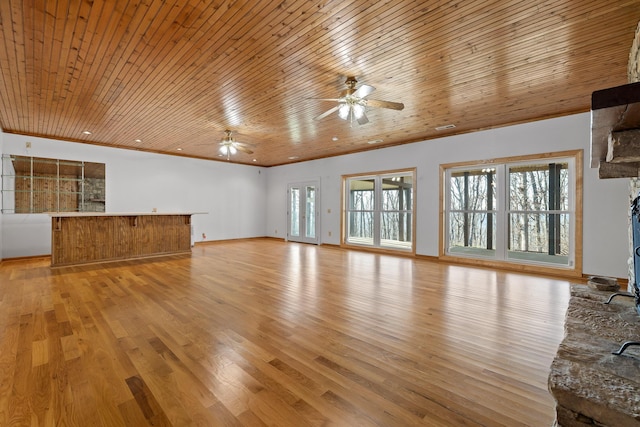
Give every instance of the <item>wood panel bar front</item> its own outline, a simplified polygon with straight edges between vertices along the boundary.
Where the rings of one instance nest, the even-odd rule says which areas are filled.
[[[60,266],[127,259],[190,252],[191,248],[191,213],[166,214],[125,213],[121,214],[52,214],[52,233],[51,266]]]

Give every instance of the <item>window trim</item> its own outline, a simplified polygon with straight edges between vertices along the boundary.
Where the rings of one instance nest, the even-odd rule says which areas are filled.
[[[575,277],[582,277],[583,239],[583,150],[574,150],[507,157],[491,159],[441,164],[439,170],[440,181],[439,200],[439,259],[448,262],[518,271]],[[574,219],[572,240],[574,259],[573,266],[560,266],[556,267],[550,264],[519,263],[514,259],[505,260],[475,258],[452,255],[446,251],[446,228],[445,224],[447,193],[446,171],[450,168],[479,167],[510,163],[537,161],[547,161],[555,158],[573,158],[575,173],[575,180],[570,185],[570,191],[573,191],[574,203]],[[507,202],[498,200],[498,204]]]
[[[340,247],[383,253],[399,255],[415,256],[416,252],[416,220],[417,216],[416,212],[417,204],[417,167],[380,171],[366,172],[354,174],[342,175],[341,196],[341,202]],[[348,242],[347,237],[347,202],[348,193],[346,187],[348,181],[355,178],[371,178],[384,177],[401,173],[410,174],[413,180],[412,185],[412,207],[411,211],[412,215],[411,222],[411,249],[396,249],[386,246],[378,246],[360,245]],[[380,206],[381,201],[376,201],[375,210],[383,212]]]

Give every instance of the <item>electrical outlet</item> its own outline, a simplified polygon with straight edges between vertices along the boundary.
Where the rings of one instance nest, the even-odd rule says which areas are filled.
[[[329,238],[330,237],[332,236],[332,232],[330,230],[328,233]]]
[[[30,149],[31,147],[31,142],[26,142],[25,144],[27,149]]]

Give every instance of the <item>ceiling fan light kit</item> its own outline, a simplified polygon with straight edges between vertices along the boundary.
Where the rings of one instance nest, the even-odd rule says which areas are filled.
[[[220,148],[219,150],[222,155],[227,157],[227,160],[229,160],[231,155],[235,155],[239,150],[247,154],[253,154],[253,151],[249,149],[242,143],[234,140],[231,135],[232,131],[228,130],[225,130],[225,137],[223,137],[220,143]]]
[[[224,155],[229,155],[227,154],[235,155],[237,152],[236,148],[231,145],[222,145],[220,148],[220,152]]]
[[[353,121],[353,119],[357,120],[361,120],[365,115],[366,108],[362,103],[356,102],[346,102],[341,105],[338,109],[338,114],[341,119]]]

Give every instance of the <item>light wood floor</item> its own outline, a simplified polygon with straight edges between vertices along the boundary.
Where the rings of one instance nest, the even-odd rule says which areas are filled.
[[[569,296],[569,282],[504,272],[444,265],[426,261],[264,239],[195,246],[192,255],[50,270],[48,259],[4,262],[0,267],[0,426],[218,426],[550,426],[554,419],[554,403],[546,388],[548,370],[562,336],[564,316]]]

